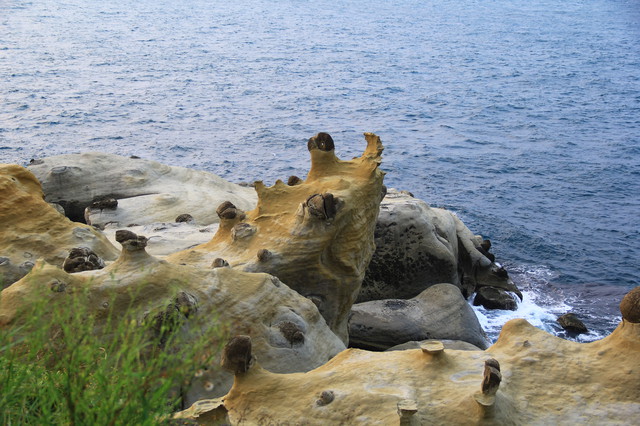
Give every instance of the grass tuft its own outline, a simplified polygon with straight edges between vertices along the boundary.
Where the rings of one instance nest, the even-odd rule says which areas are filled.
[[[158,424],[181,408],[181,392],[197,370],[210,367],[212,360],[220,351],[225,328],[209,315],[205,319],[197,314],[187,315],[170,304],[158,315],[144,315],[132,305],[124,312],[111,310],[99,317],[86,309],[88,295],[85,291],[68,295],[64,304],[43,300],[33,304],[19,315],[20,320],[0,329],[0,425],[34,424],[107,425],[145,425]]]

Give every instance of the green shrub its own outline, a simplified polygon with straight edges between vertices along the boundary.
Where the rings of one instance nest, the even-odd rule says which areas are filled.
[[[180,392],[197,370],[208,367],[221,348],[220,343],[224,341],[223,327],[208,314],[206,324],[202,315],[184,315],[170,306],[159,314],[142,319],[132,305],[125,314],[110,312],[99,318],[86,310],[87,293],[81,292],[74,295],[69,295],[65,305],[44,301],[32,304],[29,311],[20,312],[20,320],[0,329],[0,425],[35,424],[110,425],[119,424],[158,424],[170,414],[180,408]]]

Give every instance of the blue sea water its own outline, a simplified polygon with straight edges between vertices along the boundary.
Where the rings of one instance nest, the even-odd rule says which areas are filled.
[[[295,174],[303,177],[308,169],[307,138],[321,130],[333,134],[339,157],[352,158],[364,149],[362,131],[377,132],[385,145],[386,185],[409,190],[432,205],[452,209],[474,231],[492,239],[496,255],[529,297],[515,315],[522,315],[558,334],[553,315],[574,309],[594,331],[583,340],[592,340],[611,331],[618,319],[617,303],[627,290],[640,284],[640,4],[635,0],[435,0],[357,1],[260,0],[228,2],[212,0],[153,1],[39,0],[0,0],[0,162],[25,164],[32,158],[92,150],[139,156],[171,164],[211,171],[231,181],[263,180],[268,183]],[[478,310],[484,324],[494,334],[505,316]]]

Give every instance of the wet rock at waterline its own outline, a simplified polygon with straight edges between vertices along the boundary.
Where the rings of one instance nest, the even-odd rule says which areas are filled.
[[[494,262],[494,256],[489,256],[490,242],[472,233],[452,212],[442,209],[430,207],[426,202],[415,198],[406,191],[389,189],[381,204],[375,231],[376,250],[368,267],[357,302],[395,298],[405,299],[413,297],[432,285],[446,282],[457,286],[466,298],[480,287],[491,285],[521,295],[505,270]]]
[[[485,286],[477,289],[475,297],[473,301],[474,306],[482,306],[487,309],[513,310],[517,310],[518,306],[517,297],[514,293],[507,291],[503,289],[489,286]]]
[[[562,328],[569,332],[569,333],[576,334],[588,333],[589,331],[585,325],[578,317],[575,313],[570,312],[561,316],[557,318],[558,323],[562,326]]]

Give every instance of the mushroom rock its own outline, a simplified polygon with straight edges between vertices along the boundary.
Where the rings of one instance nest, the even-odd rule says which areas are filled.
[[[442,339],[437,341],[441,343],[445,349],[466,350],[481,351],[479,350],[483,350],[477,346],[471,344],[467,342],[459,340],[454,340]],[[411,341],[398,345],[391,347],[385,351],[392,351],[412,349],[420,349],[424,345],[431,342],[436,342],[436,339],[426,339],[428,340],[416,341]]]
[[[247,212],[232,202],[222,203],[217,210],[220,220],[218,231],[210,242],[166,257],[168,261],[210,267],[215,258],[225,259],[233,268],[251,272],[266,272],[275,276],[292,288],[313,301],[329,326],[343,341],[347,342],[347,316],[360,288],[366,267],[374,251],[373,235],[380,202],[383,194],[383,172],[379,170],[383,148],[378,135],[365,133],[367,147],[362,156],[349,161],[341,161],[335,156],[333,141],[327,133],[321,133],[309,140],[308,145],[311,157],[311,168],[305,180],[290,186],[279,180],[270,188],[257,181],[255,187],[258,197],[257,208]]]
[[[301,424],[319,425],[330,424],[402,424],[408,418],[412,424],[640,424],[640,369],[637,364],[640,353],[640,323],[623,320],[613,333],[604,339],[589,343],[578,343],[558,338],[534,327],[521,318],[506,323],[496,343],[485,351],[465,351],[427,348],[387,352],[372,352],[356,349],[345,350],[323,366],[305,373],[275,374],[262,369],[258,362],[242,375],[236,375],[233,387],[221,400],[201,401],[191,409],[173,416],[179,419],[193,418],[194,408],[211,406],[211,410],[223,410],[230,424],[284,423],[294,419]],[[331,392],[331,402],[324,404],[316,403],[324,392]],[[198,424],[210,424],[206,419],[207,409],[200,409]]]
[[[444,209],[430,207],[426,202],[415,198],[408,192],[389,189],[380,206],[380,212],[375,231],[376,250],[368,267],[357,302],[396,298],[407,299],[415,296],[432,285],[445,282],[455,285],[461,289],[466,298],[470,296],[478,286],[489,285],[516,293],[521,299],[521,294],[504,269],[494,262],[494,256],[488,252],[491,242],[473,234],[455,214]]]
[[[123,228],[115,224],[109,224],[104,228],[103,233],[112,243],[116,243],[115,237],[117,230],[126,229],[138,234],[142,234],[148,236],[148,242],[146,250],[149,254],[156,256],[166,256],[176,252],[191,248],[209,241],[217,229],[218,224],[213,224],[206,226],[200,226],[191,221],[183,222],[162,222],[143,225],[134,225]]]
[[[63,269],[67,272],[73,273],[74,272],[80,272],[90,270],[101,269],[105,267],[105,262],[95,253],[87,247],[80,247],[71,249],[68,256],[63,263]]]
[[[114,260],[118,255],[118,251],[105,236],[90,226],[72,222],[61,214],[51,205],[44,200],[42,188],[34,175],[20,165],[0,165],[0,192],[2,196],[0,203],[0,255],[4,260],[0,265],[0,286],[6,286],[22,277],[39,258],[61,267],[70,250],[76,247],[86,247],[105,260]]]
[[[385,350],[397,345],[412,341],[432,339],[462,340],[483,349],[488,348],[489,342],[473,310],[462,296],[458,288],[450,284],[439,284],[430,287],[414,298],[408,300],[398,299],[379,300],[360,303],[353,306],[349,319],[349,347],[373,350]]]
[[[116,232],[116,240],[122,244],[123,249],[118,259],[101,269],[70,274],[55,266],[39,261],[29,274],[0,293],[0,328],[19,324],[21,309],[45,298],[50,304],[67,303],[72,295],[79,296],[90,313],[95,312],[98,330],[102,325],[111,309],[115,318],[134,307],[141,321],[149,315],[159,315],[171,306],[185,306],[189,314],[180,330],[186,342],[202,329],[200,321],[216,321],[231,333],[252,336],[253,352],[264,366],[274,372],[285,373],[305,371],[318,367],[345,348],[344,343],[329,329],[313,303],[288,287],[276,278],[265,273],[249,273],[228,268],[205,269],[173,264],[153,257],[146,252],[147,238],[124,229]],[[223,396],[232,384],[232,374],[211,369],[195,376],[184,396],[189,405],[199,399]],[[218,335],[209,336],[214,343]]]
[[[29,168],[42,183],[47,201],[57,203],[64,208],[67,216],[77,221],[83,221],[102,228],[109,223],[116,223],[120,226],[135,224],[142,225],[157,222],[172,222],[181,215],[189,213],[197,224],[206,225],[218,222],[218,217],[210,207],[229,199],[244,210],[255,206],[256,195],[252,189],[228,182],[213,174],[179,167],[174,167],[143,159],[94,152],[90,153],[61,155],[44,158],[31,164]]]

